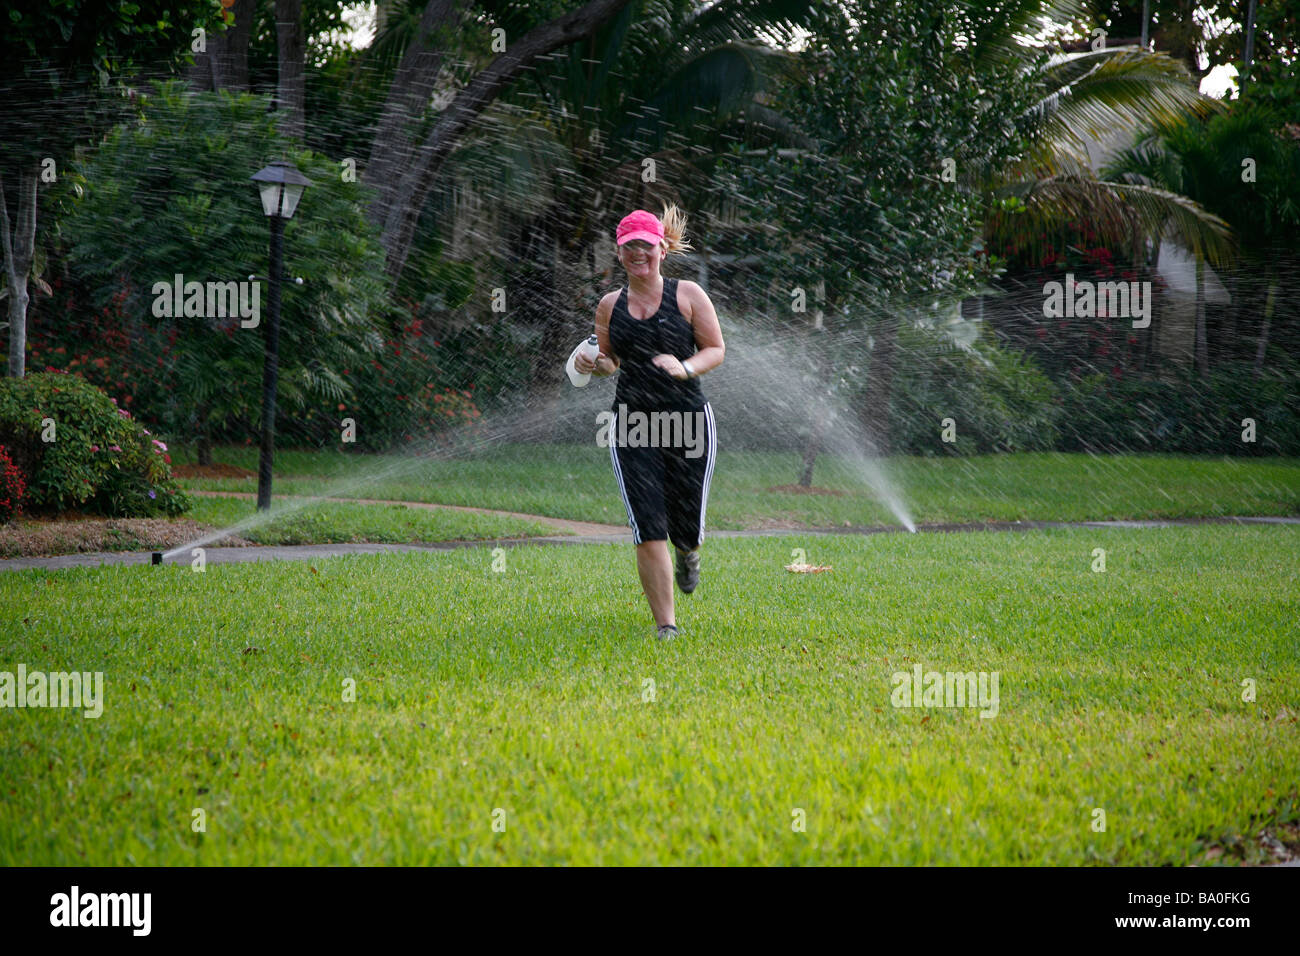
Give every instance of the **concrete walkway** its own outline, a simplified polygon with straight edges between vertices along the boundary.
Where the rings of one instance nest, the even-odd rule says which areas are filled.
[[[571,535],[416,544],[344,543],[309,545],[243,547],[206,547],[205,558],[207,564],[223,564],[268,560],[315,560],[342,555],[442,551],[474,547],[513,547],[522,545],[603,544],[632,544],[631,532],[625,529],[612,532],[597,531],[579,532]],[[981,531],[1026,531],[1059,528],[1162,528],[1211,524],[1300,525],[1300,517],[1223,517],[1140,521],[1055,522],[1043,521],[919,525],[917,533],[955,533]],[[64,568],[109,565],[149,565],[151,558],[150,552],[123,552],[119,553],[87,553],[47,557],[0,559],[0,571],[37,568],[51,570]],[[739,531],[708,531],[708,539],[825,535],[905,533],[905,529],[896,526],[817,529],[778,529]],[[189,565],[192,557],[186,549],[164,563]],[[560,519],[545,519],[531,515],[514,515],[533,520],[554,522]],[[588,525],[589,528],[610,528],[606,525]],[[566,522],[570,525],[585,525],[580,522]]]

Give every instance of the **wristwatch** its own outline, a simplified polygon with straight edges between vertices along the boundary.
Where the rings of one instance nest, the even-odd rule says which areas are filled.
[[[683,368],[687,373],[688,379],[697,377],[693,368],[688,360],[681,363]]]

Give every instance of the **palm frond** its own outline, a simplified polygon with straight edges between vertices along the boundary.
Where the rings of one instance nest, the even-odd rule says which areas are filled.
[[[1101,138],[1123,129],[1132,130],[1181,121],[1187,117],[1205,115],[1217,107],[1216,101],[1199,93],[1182,63],[1161,53],[1151,53],[1134,48],[1119,48],[1073,55],[1047,70],[1046,83],[1054,91],[1042,99],[1031,112],[1043,128],[1042,142],[1049,150],[1060,144],[1086,150],[1086,140]]]
[[[1180,191],[1182,179],[1181,165],[1177,155],[1163,146],[1158,137],[1147,134],[1131,145],[1114,153],[1101,170],[1102,178],[1115,182],[1136,184],[1156,187],[1174,191]]]
[[[496,197],[518,213],[537,214],[553,200],[555,171],[570,166],[571,154],[560,140],[555,128],[499,103],[482,115],[473,133],[453,155],[449,161],[445,180],[459,190],[476,193],[485,197]]]
[[[977,66],[984,69],[1006,61],[1023,61],[1029,51],[1023,41],[1038,34],[1045,19],[1059,24],[1081,19],[1088,15],[1090,4],[1085,0],[966,0],[957,16],[973,22],[972,37]]]
[[[385,20],[363,57],[366,70],[378,71],[384,75],[389,75],[395,70],[410,43],[417,37],[424,4],[398,1],[383,3],[386,8]]]
[[[1194,254],[1203,255],[1216,267],[1228,263],[1235,253],[1230,225],[1185,196],[1149,185],[1104,181],[1084,176],[1070,175],[1027,181],[1008,188],[1009,193],[1019,195],[1026,205],[1024,211],[1014,216],[992,216],[986,225],[991,235],[1001,241],[1029,245],[1039,233],[1059,230],[1067,222],[1088,222],[1106,244],[1135,251],[1134,245],[1148,236],[1176,235]]]
[[[752,39],[758,37],[783,45],[794,37],[796,27],[808,25],[813,19],[820,4],[813,0],[718,0],[688,17],[682,25],[682,34],[701,46],[711,46]]]
[[[626,143],[641,143],[655,149],[661,147],[669,130],[689,129],[707,116],[709,126],[735,118],[756,95],[768,87],[771,77],[789,69],[792,55],[755,43],[735,42],[711,49],[690,60],[668,77],[661,87],[652,94],[644,105],[631,114],[627,123],[613,134],[613,139]]]

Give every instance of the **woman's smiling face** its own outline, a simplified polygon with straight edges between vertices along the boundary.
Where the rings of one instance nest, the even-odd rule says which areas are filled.
[[[619,255],[620,261],[629,275],[641,278],[649,278],[657,274],[662,253],[661,246],[640,240],[632,240],[619,246]]]

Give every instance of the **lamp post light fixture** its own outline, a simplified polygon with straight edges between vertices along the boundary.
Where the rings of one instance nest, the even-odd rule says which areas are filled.
[[[270,262],[268,300],[269,321],[266,331],[257,509],[265,512],[270,509],[272,485],[272,466],[278,371],[278,344],[280,324],[280,283],[282,279],[283,241],[284,223],[293,216],[305,188],[313,184],[290,162],[277,160],[250,177],[259,187],[264,213],[270,220]]]

